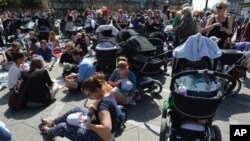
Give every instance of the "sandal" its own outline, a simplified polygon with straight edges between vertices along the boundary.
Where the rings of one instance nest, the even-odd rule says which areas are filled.
[[[41,132],[44,134],[48,134],[49,127],[46,125],[42,125],[40,128]]]
[[[42,124],[47,125],[49,127],[53,127],[54,125],[54,121],[47,118],[41,118],[41,120]]]

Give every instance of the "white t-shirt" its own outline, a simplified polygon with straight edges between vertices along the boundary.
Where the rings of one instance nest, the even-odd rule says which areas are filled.
[[[21,77],[21,73],[19,67],[15,64],[17,63],[13,63],[13,64],[10,69],[8,73],[8,87],[9,89],[13,89],[14,88],[16,84],[18,79]]]

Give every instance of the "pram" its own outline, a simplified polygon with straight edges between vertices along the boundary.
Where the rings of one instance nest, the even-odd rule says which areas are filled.
[[[96,63],[95,61],[96,70],[99,71],[103,72],[106,76],[107,77],[109,77],[116,68],[116,62],[117,54],[119,47],[118,45],[110,41],[99,41],[96,45],[94,49],[96,53]]]
[[[161,54],[157,55],[156,52],[157,51],[156,47],[151,44],[145,37],[139,36],[135,36],[133,37],[132,37],[125,42],[120,44],[121,50],[121,55],[123,55],[127,57],[130,65],[130,67],[134,72],[139,73],[143,75],[154,75],[159,73],[160,71],[161,73],[161,68],[164,64],[166,69],[166,64],[168,52],[165,52]]]
[[[192,140],[206,141],[210,140],[221,141],[221,136],[219,128],[216,126],[212,126],[212,119],[215,114],[217,108],[222,99],[235,88],[236,82],[234,78],[229,75],[214,71],[212,70],[216,70],[217,65],[216,60],[223,54],[216,44],[216,43],[208,38],[201,36],[201,34],[196,34],[198,35],[191,36],[183,45],[176,48],[173,52],[174,59],[172,77],[170,88],[171,93],[168,102],[164,101],[161,129],[160,141],[165,141],[167,137],[172,141],[194,141]],[[228,81],[230,85],[225,85],[223,90],[221,81]]]
[[[39,41],[44,40],[46,40],[48,43],[49,37],[49,28],[47,27],[38,27],[37,30],[36,35]]]
[[[247,72],[250,68],[250,52],[244,52],[236,50],[222,50],[223,53],[221,57],[219,58],[218,59],[218,68],[217,66],[218,71],[231,75],[236,81],[237,82],[237,86],[235,88],[229,95],[233,96],[234,95],[238,94],[241,89],[242,85],[240,78],[242,78],[246,77],[246,70]],[[228,82],[226,82],[225,87],[227,87],[230,85],[232,85]]]
[[[96,55],[96,61],[95,63],[97,71],[102,71],[107,77],[111,75],[112,73],[116,68],[116,59],[118,54],[119,46],[116,41],[116,37],[118,33],[118,30],[111,24],[109,25],[102,25],[97,28],[96,31],[98,37],[96,45],[93,46],[94,51],[95,49]]]
[[[171,92],[170,97],[168,102],[164,102],[162,118],[161,125],[160,137],[160,141],[192,141],[196,140],[203,141],[221,141],[221,133],[219,127],[215,125],[212,125],[212,118],[215,116],[218,105],[220,104],[225,95],[229,92],[235,87],[236,83],[234,78],[229,75],[213,71],[203,70],[192,70],[190,71],[185,71],[174,75],[171,81],[170,88]],[[206,77],[215,77],[220,79],[224,79],[228,81],[232,84],[223,91],[220,91],[220,88],[216,88],[215,91],[211,91],[206,93],[211,95],[204,97],[204,95],[197,91],[191,91],[187,89],[187,95],[185,96],[180,94],[178,90],[180,84],[177,83],[180,78],[192,75],[200,75]]]

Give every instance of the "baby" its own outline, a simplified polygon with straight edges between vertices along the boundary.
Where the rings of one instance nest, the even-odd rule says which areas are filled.
[[[83,128],[87,128],[86,126],[86,122],[87,123],[91,122],[91,118],[89,116],[85,115],[84,116],[82,112],[78,112],[76,113],[75,113],[68,115],[67,119],[67,123],[70,125],[77,126]]]
[[[21,64],[20,67],[21,72],[25,72],[29,71],[29,67],[30,68],[29,64],[25,63],[23,64]]]

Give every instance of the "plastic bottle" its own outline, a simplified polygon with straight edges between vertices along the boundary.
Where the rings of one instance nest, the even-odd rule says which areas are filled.
[[[210,88],[210,91],[214,91],[217,90],[217,86],[213,81]]]
[[[187,89],[182,83],[178,88],[178,93],[182,95],[187,96]]]

